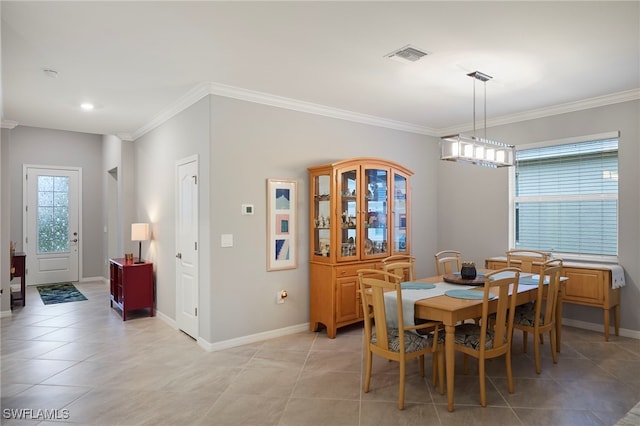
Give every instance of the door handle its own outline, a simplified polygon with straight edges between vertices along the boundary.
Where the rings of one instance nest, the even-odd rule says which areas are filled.
[[[77,244],[78,240],[77,238],[70,240],[70,242],[76,242]]]
[[[182,254],[181,253],[177,253],[175,257],[179,259],[183,258],[182,257]]]

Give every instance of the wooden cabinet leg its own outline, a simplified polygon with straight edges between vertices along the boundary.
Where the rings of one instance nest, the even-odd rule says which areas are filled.
[[[610,311],[607,307],[603,310],[604,314],[604,331],[605,341],[609,341],[609,337],[610,317]]]

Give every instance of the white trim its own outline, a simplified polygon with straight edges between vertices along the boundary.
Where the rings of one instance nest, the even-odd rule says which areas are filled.
[[[487,127],[493,127],[541,118],[573,112],[620,103],[637,100],[640,100],[640,89],[633,89],[625,91],[611,94],[557,105],[494,118],[492,119],[487,119]],[[439,129],[437,136],[442,137],[452,134],[468,131],[473,129],[473,123],[469,123],[462,125],[449,127],[444,129]]]
[[[562,318],[562,325],[570,326],[582,329],[604,333],[604,325],[600,324],[570,319]],[[640,331],[620,328],[619,331],[619,336],[626,337],[640,340]],[[615,336],[615,328],[612,326],[610,326],[610,336]]]
[[[1,122],[0,127],[2,128],[11,129],[15,128],[18,124],[18,122],[16,121],[10,120],[6,120],[2,119]]]
[[[180,112],[186,109],[208,95],[216,95],[261,104],[365,124],[413,133],[438,137],[469,131],[473,128],[473,123],[468,123],[441,129],[437,129],[336,108],[271,94],[213,82],[203,82],[194,87],[172,105],[166,108],[154,117],[149,122],[130,134],[119,134],[120,139],[133,141],[159,126]],[[508,115],[487,120],[487,126],[492,127],[588,109],[640,99],[640,89],[630,90],[592,98]]]
[[[516,150],[525,150],[550,146],[564,145],[569,144],[602,140],[611,139],[620,137],[620,131],[611,131],[595,134],[571,137],[552,140],[548,140],[528,143],[516,146]]]
[[[11,310],[6,310],[4,311],[0,311],[0,318],[7,318],[12,316],[13,315]]]
[[[94,277],[81,277],[78,282],[86,282],[99,281],[103,283],[104,284],[108,284],[109,282],[110,281],[106,278],[101,276],[98,276]]]
[[[198,338],[197,343],[204,349],[209,352],[218,351],[244,345],[263,341],[275,338],[303,332],[308,332],[309,328],[309,323],[300,324],[250,335],[213,343],[209,342],[202,338]]]
[[[177,324],[176,324],[175,320],[168,316],[162,312],[156,309],[155,312],[155,316],[157,317],[164,322],[174,330],[178,330]]]

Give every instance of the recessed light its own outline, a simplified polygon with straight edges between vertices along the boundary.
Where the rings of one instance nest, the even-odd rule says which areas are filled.
[[[86,111],[90,111],[94,109],[94,105],[90,103],[86,102],[80,105],[81,109],[85,110]]]

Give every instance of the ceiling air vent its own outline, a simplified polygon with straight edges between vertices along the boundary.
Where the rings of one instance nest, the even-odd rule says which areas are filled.
[[[430,54],[430,52],[415,47],[410,45],[407,45],[384,56],[390,59],[400,62],[406,63],[410,63],[415,62],[426,56]]]

